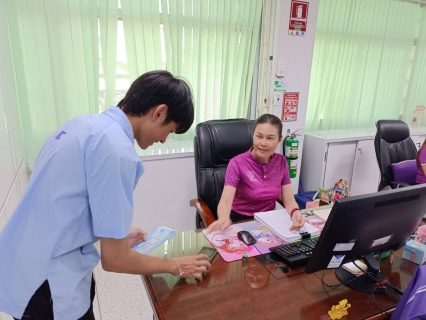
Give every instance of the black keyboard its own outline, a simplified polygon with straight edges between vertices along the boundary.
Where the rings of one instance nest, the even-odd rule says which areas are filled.
[[[286,264],[294,265],[298,265],[306,263],[309,259],[317,242],[318,238],[311,238],[307,239],[304,239],[298,242],[291,243],[269,248],[271,251],[279,255]]]

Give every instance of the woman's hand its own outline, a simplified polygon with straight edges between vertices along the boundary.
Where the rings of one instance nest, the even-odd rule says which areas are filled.
[[[229,227],[232,223],[231,219],[229,217],[225,218],[219,219],[212,223],[208,228],[208,233],[210,233],[213,231],[218,230],[222,231]]]
[[[180,257],[172,260],[176,260],[172,262],[177,263],[174,271],[172,274],[176,276],[179,276],[183,278],[193,278],[200,279],[203,273],[207,273],[210,271],[211,265],[208,261],[208,256],[204,254],[200,254],[196,256]]]
[[[302,228],[305,222],[304,216],[302,214],[300,210],[298,210],[293,213],[292,221],[293,223],[289,230],[291,231],[295,230],[297,231],[301,229],[299,228]]]
[[[132,228],[128,236],[129,244],[130,248],[132,248],[136,245],[142,240],[146,240],[147,234],[146,232],[139,228]]]

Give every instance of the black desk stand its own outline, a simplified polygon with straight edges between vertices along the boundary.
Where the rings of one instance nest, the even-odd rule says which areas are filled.
[[[382,273],[380,271],[380,263],[376,260],[372,254],[368,254],[363,257],[363,259],[367,266],[367,271],[363,274],[358,276],[354,275],[342,268],[336,269],[336,275],[342,283],[355,290],[370,293],[374,291],[379,293],[386,291],[386,287],[377,287],[378,281],[372,278],[374,277],[381,280],[379,281],[387,280],[389,281],[387,277]],[[373,275],[373,277],[370,276],[366,273],[369,273]]]

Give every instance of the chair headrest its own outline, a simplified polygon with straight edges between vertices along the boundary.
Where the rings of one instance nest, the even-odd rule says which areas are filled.
[[[251,133],[254,121],[243,119],[231,119],[227,120],[211,120],[198,124],[196,128],[196,138],[198,141],[197,148],[200,150],[196,150],[199,156],[199,163],[201,167],[211,167],[226,166],[230,160],[237,155],[247,151],[252,145],[252,133]]]
[[[376,124],[377,131],[376,136],[384,140],[389,143],[393,143],[401,141],[406,139],[410,137],[410,131],[408,125],[404,122],[400,120],[379,120]]]

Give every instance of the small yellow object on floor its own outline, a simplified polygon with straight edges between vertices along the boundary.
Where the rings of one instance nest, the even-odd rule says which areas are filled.
[[[340,301],[338,305],[333,305],[330,311],[327,312],[332,320],[339,319],[343,318],[344,316],[348,315],[348,313],[347,309],[351,307],[351,305],[349,304],[347,299],[343,299],[345,300]]]

